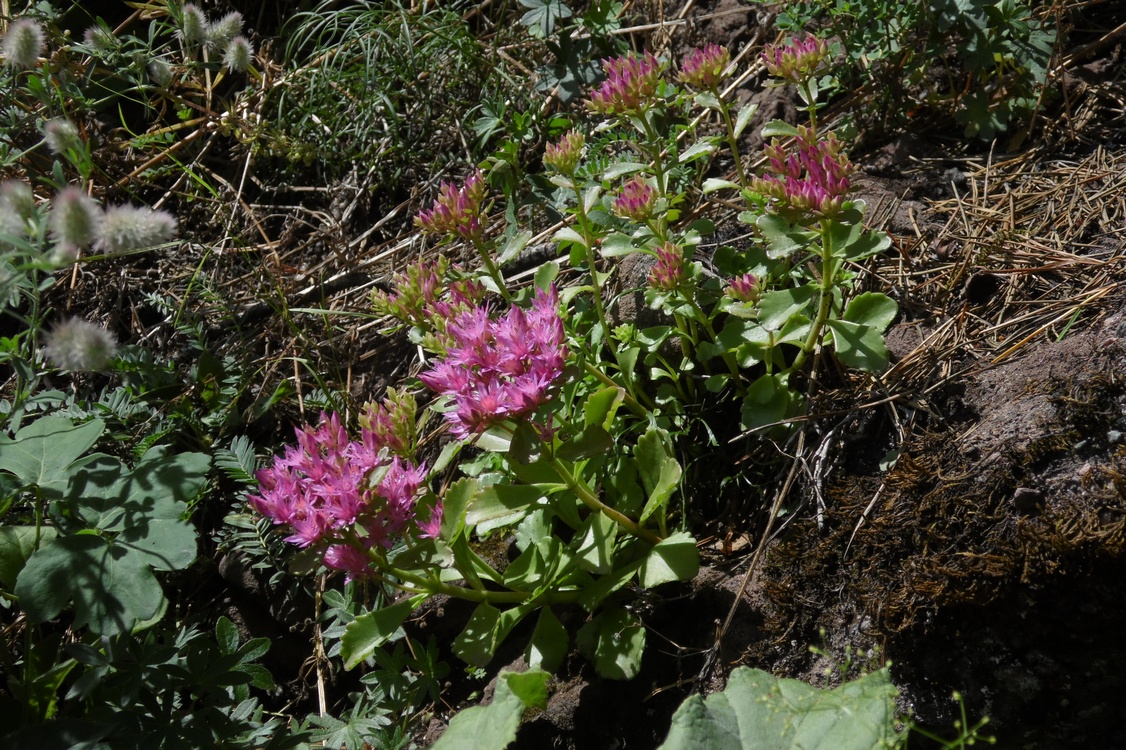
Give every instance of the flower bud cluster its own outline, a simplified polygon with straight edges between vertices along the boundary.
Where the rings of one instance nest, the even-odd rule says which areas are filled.
[[[822,64],[829,56],[829,46],[827,41],[821,40],[812,34],[807,33],[804,37],[790,39],[780,45],[766,45],[762,54],[762,59],[768,72],[773,76],[794,83],[803,84],[814,78]]]
[[[798,134],[791,147],[776,138],[763,149],[770,165],[768,173],[754,180],[753,189],[794,210],[826,216],[836,213],[842,205],[842,197],[850,191],[849,176],[855,168],[841,151],[841,144],[833,134],[819,139],[811,129],[799,126]]]
[[[224,66],[232,72],[244,72],[250,68],[253,57],[253,46],[242,34],[243,24],[243,16],[235,10],[210,23],[201,9],[194,3],[185,3],[181,10],[179,33],[181,38],[188,47],[195,48],[204,47],[212,60],[222,60]],[[157,80],[158,85],[166,85]]]
[[[643,222],[651,217],[655,206],[657,194],[654,188],[641,176],[636,176],[624,185],[612,205],[614,213],[621,217]]]
[[[731,279],[724,291],[725,295],[730,298],[740,302],[750,303],[757,302],[762,293],[761,284],[754,274],[750,273],[746,273],[741,276]]]
[[[524,419],[549,400],[554,384],[562,375],[567,354],[557,292],[553,286],[546,291],[538,290],[529,311],[513,306],[503,318],[492,319],[487,308],[481,307],[461,314],[448,328],[452,342],[445,358],[419,377],[427,387],[452,399],[455,408],[445,414],[453,435],[462,439],[510,419]]]
[[[387,447],[390,452],[407,459],[413,455],[416,447],[416,421],[417,405],[413,396],[409,392],[388,388],[386,397],[381,404],[370,402],[364,405],[363,411],[358,420],[362,429],[370,431],[378,443]]]
[[[586,107],[593,112],[606,115],[634,115],[643,113],[654,101],[661,79],[662,65],[650,52],[641,57],[628,55],[612,59],[605,59],[601,62],[607,79],[589,97]]]
[[[421,211],[415,219],[415,224],[425,232],[476,241],[483,239],[487,217],[482,214],[482,204],[487,195],[487,189],[483,173],[477,169],[460,188],[451,183],[442,182],[439,196],[430,209]]]
[[[433,262],[422,259],[393,276],[392,285],[396,292],[374,291],[371,298],[373,308],[377,314],[393,317],[404,325],[417,328],[424,332],[423,344],[433,351],[444,353],[451,341],[447,331],[449,324],[461,314],[475,309],[486,293],[485,286],[471,279],[446,279],[450,268],[449,261],[441,255]]]
[[[698,88],[712,91],[716,90],[723,79],[725,70],[730,62],[730,53],[726,48],[716,44],[709,44],[701,48],[696,48],[692,50],[682,59],[678,79],[685,84]]]
[[[667,291],[672,291],[678,288],[684,281],[686,277],[684,256],[681,248],[671,242],[667,242],[655,249],[657,261],[650,271],[648,278],[648,283],[651,288]]]
[[[288,526],[291,533],[285,540],[300,546],[323,549],[325,566],[347,572],[349,579],[370,575],[367,551],[376,546],[389,549],[397,538],[413,530],[421,536],[435,538],[440,531],[442,508],[436,504],[424,521],[416,513],[418,499],[425,490],[427,467],[397,456],[389,457],[389,447],[374,431],[362,427],[359,440],[352,440],[336,415],[321,415],[321,425],[296,430],[297,446],[287,446],[283,455],[275,457],[271,466],[257,472],[260,494],[249,496],[250,506],[277,524]]]
[[[545,148],[543,159],[544,164],[559,173],[568,177],[573,176],[578,165],[585,142],[583,134],[577,131],[569,131],[557,144],[548,144]]]

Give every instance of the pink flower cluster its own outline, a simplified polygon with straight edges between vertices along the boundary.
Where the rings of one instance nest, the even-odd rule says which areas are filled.
[[[484,221],[488,218],[482,215],[482,204],[487,194],[487,190],[483,173],[477,169],[460,188],[451,183],[443,182],[440,189],[440,194],[429,210],[422,210],[415,219],[415,224],[427,232],[435,234],[444,234],[476,241],[483,237],[485,229]]]
[[[712,91],[716,90],[730,61],[730,53],[726,48],[716,44],[709,44],[701,48],[696,48],[692,50],[682,59],[678,78],[682,82],[695,87]]]
[[[763,150],[770,163],[770,173],[754,180],[754,189],[795,210],[827,216],[837,212],[841,207],[842,197],[850,191],[849,175],[855,168],[841,151],[841,144],[833,134],[819,140],[810,128],[800,127],[795,141],[796,151],[790,151],[776,138]]]
[[[441,505],[435,505],[425,522],[416,516],[416,503],[427,478],[427,468],[397,457],[389,458],[384,446],[372,431],[363,428],[360,440],[352,441],[336,416],[322,415],[321,425],[296,430],[297,446],[287,446],[284,455],[276,457],[272,466],[256,472],[261,494],[249,496],[250,506],[279,525],[286,525],[293,531],[285,540],[302,547],[325,546],[325,566],[346,571],[351,579],[370,574],[366,551],[377,545],[390,549],[395,537],[407,532],[412,523],[422,537],[437,537],[442,519]]]
[[[538,290],[529,311],[513,306],[503,318],[492,319],[484,306],[462,314],[448,328],[452,341],[445,359],[419,377],[432,390],[452,398],[456,407],[445,415],[453,434],[460,439],[482,432],[492,425],[511,419],[525,418],[550,398],[552,387],[562,374],[567,353],[564,343],[564,329],[558,310],[558,294],[553,286],[546,291]]]
[[[655,250],[657,261],[650,271],[648,282],[650,287],[666,291],[672,291],[678,288],[683,282],[685,278],[685,267],[683,254],[680,248],[671,242],[666,242]]]
[[[802,84],[812,79],[829,53],[828,42],[819,39],[808,32],[804,37],[788,39],[783,45],[766,45],[762,53],[762,59],[767,70],[771,75],[794,83]]]
[[[647,220],[652,214],[656,201],[656,191],[641,176],[636,176],[624,185],[618,195],[613,202],[613,211],[619,216],[641,222]]]
[[[662,65],[650,52],[641,57],[628,55],[612,59],[603,59],[602,64],[607,79],[590,96],[586,104],[592,112],[607,115],[623,115],[640,114],[653,102],[661,79]]]

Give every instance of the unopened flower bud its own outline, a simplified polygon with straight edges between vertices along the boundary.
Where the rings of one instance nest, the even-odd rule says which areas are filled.
[[[682,59],[679,80],[687,84],[698,88],[712,90],[717,88],[730,61],[730,53],[726,48],[715,44],[709,44],[704,47],[693,49]]]
[[[812,79],[829,53],[828,42],[819,39],[812,34],[807,33],[804,37],[788,39],[783,45],[766,45],[762,54],[763,63],[771,75],[795,83],[802,84]]]
[[[27,221],[31,219],[36,213],[36,206],[33,192],[27,184],[16,180],[11,180],[0,184],[0,204],[5,212],[10,214],[18,220],[21,227],[25,226]]]
[[[96,239],[101,221],[101,213],[96,202],[76,187],[67,187],[58,193],[53,202],[50,215],[50,225],[58,241],[62,244],[80,248],[88,245]]]
[[[656,202],[656,191],[642,178],[638,176],[625,184],[613,203],[613,210],[619,216],[641,222],[647,220],[651,215]]]
[[[747,273],[731,280],[725,290],[725,295],[737,301],[741,302],[752,303],[757,301],[761,295],[761,290],[759,281],[755,275],[751,273]]]
[[[117,343],[113,335],[99,326],[79,318],[72,318],[59,324],[46,335],[44,353],[47,359],[59,369],[75,371],[96,371],[106,369],[116,355]]]
[[[30,18],[23,17],[15,19],[8,25],[8,30],[0,44],[0,53],[6,64],[15,67],[27,69],[35,67],[45,44],[45,36],[42,28],[37,22]]]
[[[461,188],[449,183],[442,183],[439,196],[430,209],[421,211],[415,218],[415,224],[424,231],[435,234],[446,234],[467,239],[479,240],[484,234],[485,228],[481,205],[487,194],[487,189],[482,172],[478,169],[469,177]]]
[[[561,174],[567,176],[573,176],[581,155],[582,150],[585,144],[585,139],[582,133],[575,131],[569,131],[558,143],[546,145],[543,160],[545,164]]]
[[[642,58],[631,55],[601,61],[607,79],[590,96],[586,105],[591,111],[606,115],[639,114],[653,103],[661,78],[662,64],[648,51]]]
[[[683,253],[679,247],[669,241],[654,250],[658,260],[652,268],[648,277],[649,287],[665,291],[672,291],[676,289],[682,284],[686,277]]]

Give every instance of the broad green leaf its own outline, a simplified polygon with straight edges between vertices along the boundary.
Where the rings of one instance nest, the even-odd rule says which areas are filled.
[[[497,263],[503,265],[516,258],[524,249],[532,236],[531,231],[523,230],[515,234],[509,239],[501,250],[497,258]]]
[[[431,746],[432,750],[462,750],[466,748],[478,748],[482,750],[502,750],[515,740],[521,717],[527,707],[543,707],[546,703],[548,673],[540,670],[531,670],[525,673],[502,673],[498,678],[492,702],[487,706],[475,706],[462,710],[452,718],[448,727],[439,739]]]
[[[788,387],[786,378],[777,374],[764,374],[754,381],[748,388],[741,410],[741,423],[744,429],[754,429],[778,422],[795,413],[798,397]]]
[[[560,268],[558,263],[554,261],[543,263],[537,270],[534,277],[534,285],[537,289],[546,290],[559,274]]]
[[[694,144],[679,155],[679,162],[686,163],[712,153],[717,149],[716,145],[708,140],[704,140]]]
[[[154,569],[166,571],[186,569],[197,557],[197,535],[195,527],[188,522],[177,519],[154,518],[156,519],[140,519],[139,522],[126,528],[116,539],[116,544],[130,549]]]
[[[496,647],[496,631],[501,613],[498,609],[487,602],[482,602],[475,609],[463,629],[452,643],[452,650],[459,658],[469,664],[480,667],[486,666],[491,660]]]
[[[104,431],[104,424],[99,418],[82,425],[75,425],[68,420],[60,417],[49,416],[41,418],[19,430],[12,439],[0,434],[0,470],[12,472],[24,485],[37,485],[46,496],[52,498],[61,496],[66,487],[69,475],[68,467],[93,446]]]
[[[579,631],[576,637],[576,643],[580,652],[595,665],[596,671],[605,678],[627,680],[636,676],[640,668],[645,645],[646,631],[639,621],[619,606],[610,606],[586,623]]]
[[[768,250],[767,254],[770,259],[778,259],[783,258],[807,246],[817,237],[816,233],[794,227],[781,217],[774,214],[764,214],[754,218],[754,222],[762,233],[768,244]]]
[[[855,238],[850,238],[849,242],[842,250],[843,258],[855,261],[877,255],[889,249],[891,245],[891,239],[885,232],[865,230]]]
[[[539,434],[529,421],[521,421],[514,430],[508,454],[509,458],[517,464],[526,465],[540,460],[544,452],[544,444]]]
[[[569,242],[577,244],[583,247],[587,247],[587,241],[581,234],[571,227],[563,227],[556,232],[552,238],[556,243]]]
[[[584,587],[579,597],[579,604],[589,611],[593,611],[607,596],[619,589],[631,580],[642,564],[643,560],[638,559],[599,578],[592,585]]]
[[[595,424],[586,427],[577,434],[564,442],[556,450],[555,455],[562,460],[572,461],[604,454],[614,448],[614,439],[602,426]]]
[[[603,179],[608,180],[614,180],[619,177],[648,169],[648,165],[634,162],[622,162],[611,165],[604,173]]]
[[[597,574],[604,574],[609,572],[612,566],[613,544],[618,526],[613,520],[601,513],[592,513],[585,522],[584,527],[576,536],[578,544],[575,556],[580,567],[589,572]]]
[[[620,405],[624,401],[625,393],[624,389],[616,386],[609,386],[589,395],[584,405],[584,417],[586,426],[598,426],[608,430]]]
[[[681,531],[676,533],[661,541],[650,550],[641,567],[639,576],[640,584],[643,588],[650,588],[667,582],[690,580],[696,575],[699,569],[700,561],[695,541],[689,533]]]
[[[713,109],[719,110],[721,107],[721,103],[714,93],[708,92],[700,92],[694,96],[693,100],[696,105],[702,108]]]
[[[898,305],[893,299],[881,293],[867,292],[859,295],[851,300],[844,311],[843,320],[874,328],[882,332],[889,326],[898,313]]]
[[[763,294],[759,302],[759,324],[769,331],[777,331],[783,328],[793,316],[798,314],[810,319],[812,310],[812,303],[817,293],[816,285],[808,284],[804,286],[774,291]]]
[[[599,254],[604,258],[608,258],[631,254],[641,250],[634,246],[632,238],[624,233],[614,232],[604,238],[599,248]]]
[[[471,499],[477,493],[479,485],[476,479],[465,477],[454,482],[447,490],[443,499],[443,513],[440,536],[446,541],[450,541],[461,533],[465,526],[465,519],[466,509]]]
[[[798,134],[797,128],[793,125],[787,122],[780,120],[772,120],[764,125],[761,131],[762,138],[777,137],[796,137]]]
[[[747,102],[739,111],[736,117],[733,130],[735,138],[738,139],[747,126],[754,115],[757,111],[758,107],[757,103]]]
[[[762,670],[739,667],[732,672],[725,690],[705,698],[695,695],[688,698],[674,714],[669,735],[660,750],[811,750],[815,748],[838,750],[870,750],[896,746],[895,688],[891,683],[887,669],[874,672],[830,690],[822,690],[792,679],[777,678]]]
[[[466,527],[474,527],[486,522],[492,522],[503,518],[506,523],[514,523],[524,516],[529,508],[543,498],[543,494],[537,486],[498,484],[481,489],[468,503],[465,518]]]
[[[550,607],[542,608],[526,652],[526,660],[530,667],[543,669],[552,673],[561,666],[569,648],[569,637],[566,629],[554,614]]]
[[[843,365],[871,373],[880,373],[888,367],[888,352],[882,329],[858,324],[843,320],[832,320],[826,323],[832,334],[835,354]]]
[[[74,629],[88,626],[96,634],[111,635],[132,630],[135,625],[155,617],[164,604],[163,593],[143,555],[129,553],[128,549],[113,546],[105,539],[94,534],[78,534],[57,538],[34,553],[18,576],[15,591],[29,620],[36,624],[57,617],[68,603],[72,603],[75,611]]]
[[[361,615],[347,625],[341,640],[341,654],[344,658],[345,668],[350,670],[370,657],[376,649],[393,637],[407,617],[425,601],[426,596],[421,595],[406,599],[394,605]]]
[[[0,526],[0,586],[9,591],[15,587],[17,576],[35,550],[36,546],[37,530],[35,526]],[[42,527],[37,531],[41,545],[50,542],[58,535],[54,527]]]

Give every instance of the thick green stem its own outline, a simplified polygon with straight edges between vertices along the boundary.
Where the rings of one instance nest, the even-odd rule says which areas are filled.
[[[577,186],[572,181],[572,188],[576,197],[577,203],[576,211],[585,247],[586,258],[591,275],[593,294],[593,298],[597,316],[603,330],[603,343],[610,347],[610,329],[601,292],[601,283],[598,277],[596,258],[594,247],[594,232],[591,231],[583,197]]]
[[[655,545],[662,541],[661,537],[643,528],[631,519],[615,509],[608,506],[598,499],[582,480],[574,476],[560,460],[553,457],[550,463],[564,483],[587,507],[608,517],[629,533],[651,544]]]
[[[726,131],[727,142],[737,169],[738,180],[741,187],[744,191],[748,189],[746,174],[742,159],[739,151],[733,123],[728,106],[721,97],[718,90],[714,88],[712,92],[719,104],[719,111],[724,122]],[[748,198],[747,203],[749,209],[751,204]]]
[[[819,289],[819,302],[816,316],[811,325],[810,331],[788,371],[793,372],[798,371],[815,348],[819,342],[830,313],[835,275],[833,260],[829,255],[828,222],[823,221],[821,225],[820,253],[821,257],[821,281]]]
[[[473,243],[479,254],[485,267],[486,271],[498,288],[499,292],[506,302],[512,304],[512,298],[502,274],[494,261],[489,247],[480,240],[474,239]]]

